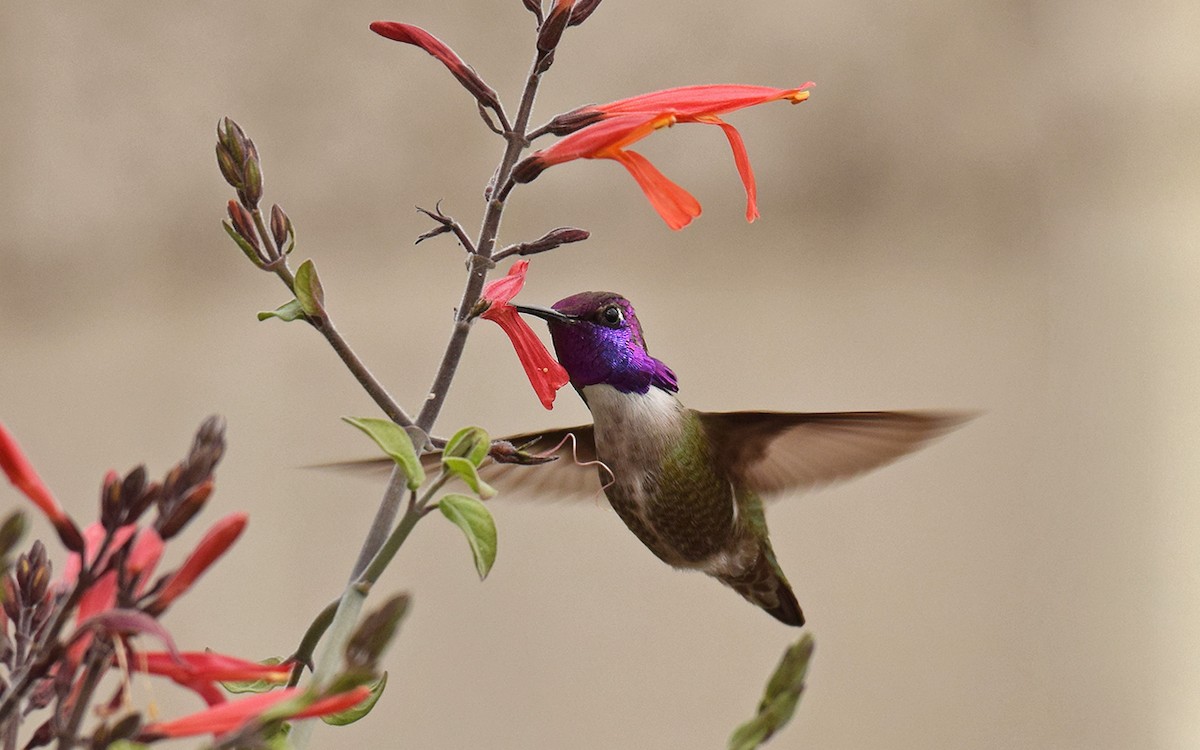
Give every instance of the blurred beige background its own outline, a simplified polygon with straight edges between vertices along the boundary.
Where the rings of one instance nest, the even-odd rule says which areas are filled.
[[[763,219],[747,226],[732,158],[718,129],[683,126],[649,139],[642,151],[704,203],[704,215],[680,234],[667,231],[621,168],[604,161],[559,166],[513,196],[501,241],[527,240],[561,223],[590,228],[593,240],[537,259],[523,300],[547,303],[583,288],[620,290],[636,302],[653,351],[680,374],[683,399],[698,408],[807,410],[939,407],[986,409],[985,417],[911,459],[854,482],[772,506],[773,537],[818,641],[809,692],[776,748],[1191,748],[1200,744],[1200,492],[1197,346],[1200,309],[1200,5],[1179,0],[1131,9],[1116,3],[608,3],[584,26],[569,32],[537,105],[537,122],[569,107],[687,83],[818,84],[809,103],[735,113],[758,175]],[[369,453],[363,438],[336,417],[375,411],[317,334],[253,316],[287,300],[277,281],[252,269],[219,228],[228,194],[213,159],[214,123],[230,114],[255,138],[265,161],[268,199],[285,205],[300,232],[298,258],[315,258],[339,326],[400,400],[414,410],[428,385],[462,286],[459,250],[445,238],[412,247],[427,224],[412,209],[438,202],[474,230],[501,142],[483,129],[468,98],[431,58],[368,33],[371,19],[408,20],[443,36],[512,103],[525,73],[531,20],[518,0],[405,2],[3,3],[0,22],[0,415],[72,512],[90,518],[102,472],[146,461],[157,476],[182,455],[199,420],[215,411],[228,418],[230,447],[207,518],[246,508],[253,520],[241,544],[167,620],[181,644],[262,656],[290,651],[306,621],[340,589],[382,487],[296,467]],[[480,585],[459,531],[435,518],[419,527],[380,587],[413,592],[416,605],[387,661],[393,677],[383,709],[346,731],[318,733],[320,747],[717,748],[750,712],[791,632],[701,575],[676,573],[654,560],[604,507],[497,502],[501,554],[490,580]],[[538,406],[505,339],[492,326],[477,328],[438,431],[476,421],[497,433],[587,420],[585,407],[567,390],[552,414]],[[161,687],[138,698],[190,709]]]

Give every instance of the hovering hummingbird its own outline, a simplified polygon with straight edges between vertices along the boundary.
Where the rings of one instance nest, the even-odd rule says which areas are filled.
[[[763,497],[813,487],[858,474],[890,462],[965,421],[964,414],[909,411],[789,413],[755,411],[713,413],[688,409],[677,399],[678,381],[672,369],[648,353],[643,331],[630,301],[612,292],[583,292],[558,301],[550,309],[512,304],[517,311],[546,320],[559,361],[593,416],[594,424],[520,434],[503,438],[526,452],[560,459],[533,467],[512,463],[491,463],[480,468],[480,477],[494,485],[547,497],[594,496],[601,488],[619,517],[650,551],[674,568],[699,570],[717,579],[785,624],[801,627],[805,618],[771,546],[763,508]],[[391,465],[387,458],[348,465]],[[431,465],[438,463],[437,453],[423,457]]]
[[[964,421],[958,414],[926,412],[853,412],[807,413],[743,412],[709,413],[686,408],[677,398],[678,382],[672,369],[648,353],[643,331],[630,301],[613,292],[584,292],[560,300],[549,309],[513,304],[515,310],[547,321],[558,359],[593,416],[594,424],[514,436],[506,439],[530,452],[555,450],[561,460],[533,469],[496,463],[484,477],[495,483],[527,478],[526,488],[548,494],[595,490],[597,479],[616,513],[649,550],[672,567],[699,570],[712,576],[787,625],[801,626],[805,619],[771,546],[763,508],[763,496],[819,485],[866,471],[895,459]]]

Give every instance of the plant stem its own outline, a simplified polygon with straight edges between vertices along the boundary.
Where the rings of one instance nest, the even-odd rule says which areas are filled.
[[[443,405],[461,358],[471,326],[468,315],[481,294],[488,271],[492,265],[492,258],[505,204],[504,197],[493,196],[489,200],[478,239],[475,243],[476,253],[471,255],[467,282],[457,312],[451,336],[426,401],[417,418],[416,425],[427,433],[431,431]],[[521,153],[528,145],[526,132],[540,79],[539,63],[535,60],[529,73],[512,130],[506,134],[507,145],[495,174],[493,190],[510,182],[512,172]]]

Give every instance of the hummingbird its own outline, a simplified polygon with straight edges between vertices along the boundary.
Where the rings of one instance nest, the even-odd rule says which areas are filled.
[[[561,299],[549,308],[513,304],[519,312],[546,321],[558,359],[593,418],[593,424],[512,435],[502,440],[547,462],[535,466],[495,462],[481,466],[480,477],[504,491],[517,491],[543,498],[594,497],[601,489],[618,516],[640,541],[661,560],[674,568],[697,570],[711,576],[788,626],[802,626],[806,620],[772,547],[764,511],[764,499],[844,479],[891,462],[966,421],[968,415],[929,411],[877,411],[790,413],[765,411],[703,412],[686,407],[677,399],[678,379],[671,368],[651,355],[632,303],[612,292],[584,292]],[[390,459],[372,459],[333,466],[378,467],[392,464]],[[436,451],[421,458],[431,469],[440,459]]]
[[[519,312],[546,321],[558,359],[593,418],[593,424],[513,436],[506,439],[528,451],[554,450],[561,460],[535,468],[495,463],[487,481],[506,483],[524,471],[528,489],[548,494],[595,491],[597,479],[614,511],[641,542],[662,561],[675,568],[698,570],[713,577],[786,625],[803,626],[805,617],[772,548],[764,512],[764,497],[832,482],[888,463],[964,421],[960,414],[915,411],[795,413],[757,411],[713,413],[689,409],[677,399],[678,379],[671,368],[649,353],[641,324],[630,301],[612,292],[584,292],[561,299],[549,308],[513,305]]]

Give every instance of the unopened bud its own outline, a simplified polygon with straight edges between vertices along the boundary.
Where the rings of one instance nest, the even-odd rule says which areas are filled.
[[[549,232],[533,242],[520,245],[517,254],[524,256],[545,252],[556,248],[562,245],[586,240],[591,234],[585,230],[568,227],[560,227]]]
[[[213,480],[209,479],[191,489],[171,512],[157,527],[158,532],[164,540],[169,539],[179,532],[203,507],[213,490],[214,486]]]
[[[593,105],[585,105],[569,112],[558,115],[549,122],[545,128],[547,132],[560,136],[567,135],[604,119],[604,113]]]
[[[238,192],[243,204],[249,207],[256,207],[262,198],[263,190],[263,182],[261,169],[256,152],[244,162],[244,185]],[[254,144],[249,144],[252,152]]]
[[[542,19],[542,15],[541,4],[539,0],[522,0],[523,4],[529,11],[535,15],[540,23]]]
[[[291,250],[289,242],[293,237],[293,230],[290,218],[278,204],[272,204],[270,226],[273,238],[278,249],[285,254]]]
[[[530,182],[540,175],[547,167],[547,166],[540,157],[533,155],[519,162],[514,168],[512,174],[512,179],[518,183],[526,183]]]
[[[242,178],[240,166],[240,162],[236,160],[225,144],[219,141],[216,146],[216,154],[220,171],[228,184],[236,189],[242,188]]]
[[[247,209],[235,200],[229,200],[227,207],[228,213],[237,234],[249,243],[254,248],[259,249],[259,241],[253,217]]]
[[[602,0],[578,0],[575,5],[570,17],[569,26],[576,26],[584,22],[597,8]]]
[[[540,58],[544,58],[555,50],[571,17],[574,4],[573,0],[556,0],[549,13],[541,25],[537,39],[537,47]]]

